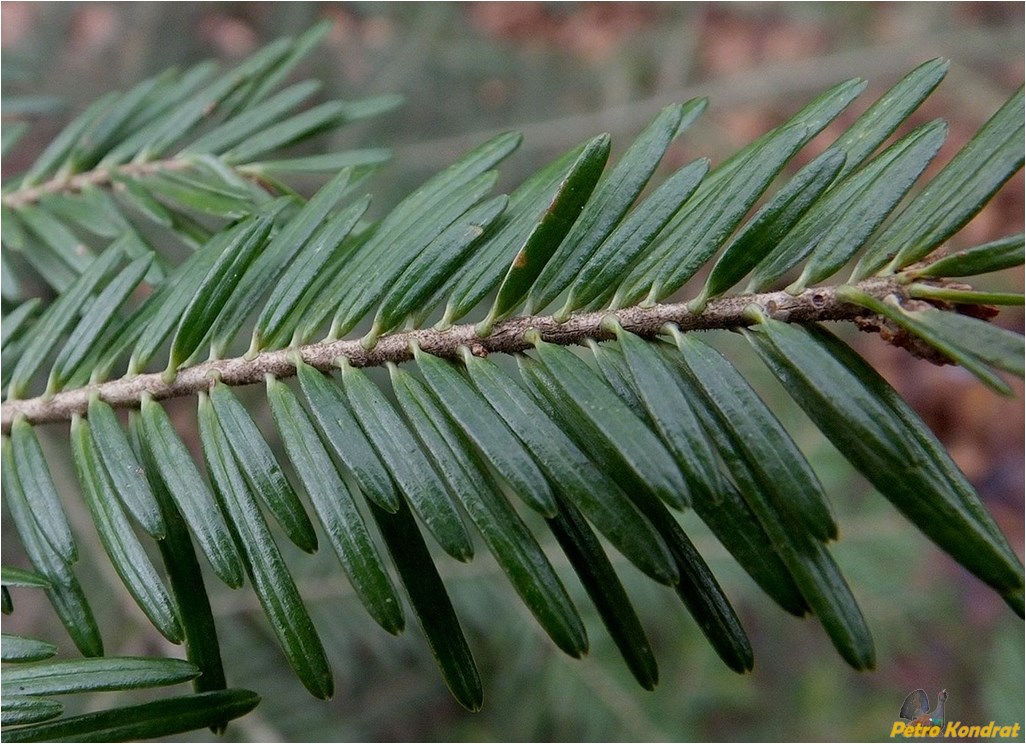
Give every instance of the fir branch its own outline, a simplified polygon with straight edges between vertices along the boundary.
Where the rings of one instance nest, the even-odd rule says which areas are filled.
[[[615,337],[603,322],[610,315],[615,316],[624,329],[645,337],[655,336],[668,324],[676,324],[682,331],[732,329],[748,326],[753,321],[744,311],[753,304],[760,306],[770,317],[783,321],[806,323],[831,320],[853,320],[868,313],[862,308],[839,300],[836,286],[809,289],[794,297],[784,291],[723,297],[710,301],[700,315],[690,312],[686,303],[624,308],[615,312],[601,311],[576,315],[561,323],[550,316],[516,317],[496,324],[488,336],[478,336],[473,323],[451,327],[447,330],[421,329],[382,336],[374,347],[366,350],[359,339],[314,343],[299,348],[264,352],[251,357],[214,360],[181,369],[170,383],[162,372],[117,379],[48,396],[3,402],[0,420],[5,435],[18,415],[33,424],[69,420],[75,413],[84,413],[94,392],[113,407],[130,408],[138,405],[144,393],[158,400],[191,395],[208,388],[216,378],[229,385],[261,383],[268,374],[280,379],[295,375],[294,354],[299,353],[307,364],[326,372],[336,367],[340,357],[357,367],[377,366],[411,360],[413,343],[432,355],[457,359],[461,347],[469,347],[477,355],[521,352],[533,346],[524,336],[530,330],[537,331],[542,340],[568,346],[588,339],[603,340]],[[864,293],[880,299],[897,294],[905,299],[905,290],[896,277],[868,279],[855,286]]]
[[[184,158],[172,158],[161,160],[133,163],[110,167],[100,168],[71,175],[59,175],[36,186],[15,190],[2,196],[2,205],[15,209],[34,204],[45,196],[54,194],[80,191],[85,187],[110,185],[118,177],[136,178],[159,173],[187,170],[195,166],[195,162]]]

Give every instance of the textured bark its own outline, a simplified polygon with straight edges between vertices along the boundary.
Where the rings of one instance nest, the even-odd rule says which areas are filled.
[[[19,414],[33,424],[69,420],[74,413],[85,413],[91,394],[96,393],[114,408],[137,407],[144,392],[156,399],[193,395],[218,379],[231,386],[262,382],[267,373],[282,379],[296,374],[291,357],[298,352],[307,363],[325,372],[336,368],[341,357],[358,368],[411,360],[413,342],[426,352],[443,357],[458,359],[461,347],[469,347],[474,354],[517,353],[532,347],[524,334],[535,329],[544,341],[570,346],[588,339],[604,340],[612,337],[602,321],[612,314],[625,329],[645,337],[656,336],[666,324],[675,324],[683,331],[741,328],[752,323],[744,310],[755,303],[772,317],[787,322],[850,321],[868,314],[863,308],[839,301],[834,287],[811,288],[796,296],[778,292],[724,297],[712,300],[699,315],[689,311],[686,304],[657,305],[575,315],[561,323],[548,316],[516,317],[496,324],[488,336],[477,336],[474,324],[458,325],[443,331],[425,329],[383,335],[370,350],[363,347],[359,339],[316,343],[297,348],[263,352],[253,357],[215,360],[180,369],[171,383],[162,373],[143,374],[99,383],[45,397],[8,401],[2,404],[2,429],[5,434]],[[879,298],[904,293],[902,286],[893,278],[877,278],[858,283],[858,288]]]

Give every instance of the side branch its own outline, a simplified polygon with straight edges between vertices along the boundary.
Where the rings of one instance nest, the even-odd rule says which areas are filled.
[[[35,186],[17,190],[2,196],[2,204],[7,207],[18,208],[36,203],[43,197],[52,194],[81,191],[85,187],[110,185],[117,176],[138,177],[162,172],[186,170],[194,164],[187,159],[168,159],[155,161],[132,163],[87,171],[78,174],[56,177]]]
[[[795,296],[780,292],[724,297],[712,300],[700,314],[691,313],[685,304],[656,305],[574,315],[561,324],[548,316],[517,317],[497,323],[488,337],[477,336],[474,324],[457,325],[444,331],[422,329],[382,336],[372,349],[364,349],[358,339],[316,343],[301,347],[260,353],[251,359],[237,358],[210,361],[181,369],[172,383],[166,382],[162,373],[137,375],[70,390],[51,396],[5,402],[2,406],[2,431],[7,434],[16,416],[23,415],[31,424],[69,420],[74,413],[85,413],[91,394],[96,393],[113,407],[137,407],[144,392],[155,399],[192,395],[207,387],[217,378],[232,386],[262,382],[267,373],[281,379],[295,375],[295,366],[289,358],[297,351],[307,363],[322,371],[332,371],[343,356],[354,366],[362,367],[404,362],[412,358],[411,343],[415,341],[423,350],[439,357],[458,358],[460,348],[467,345],[475,354],[523,352],[532,346],[523,336],[534,328],[543,340],[564,345],[576,344],[588,339],[604,340],[613,337],[603,326],[603,319],[614,314],[625,329],[648,338],[657,335],[666,324],[675,324],[683,331],[741,328],[752,323],[743,313],[750,304],[760,305],[770,317],[789,322],[852,320],[867,314],[865,309],[838,300],[835,287],[813,288]],[[904,292],[895,278],[877,278],[858,283],[859,289],[880,298]]]

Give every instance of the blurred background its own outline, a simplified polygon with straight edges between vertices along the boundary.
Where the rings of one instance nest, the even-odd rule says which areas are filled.
[[[950,74],[912,122],[944,117],[952,128],[937,163],[942,165],[1023,81],[1023,3],[49,3],[4,2],[0,7],[6,91],[39,96],[15,116],[34,119],[33,131],[2,163],[6,175],[29,163],[68,119],[108,89],[121,89],[163,69],[208,58],[234,62],[277,36],[297,33],[326,18],[334,29],[298,74],[324,80],[323,98],[402,93],[406,105],[381,119],[346,131],[337,144],[393,147],[395,160],[370,183],[379,215],[436,170],[499,130],[521,129],[525,144],[503,167],[502,187],[509,188],[563,150],[603,130],[613,134],[615,156],[663,105],[704,94],[711,108],[669,153],[663,172],[704,154],[715,162],[781,121],[827,86],[856,75],[870,82],[861,99],[808,149],[811,158],[872,100],[920,62],[939,55],[951,59]],[[814,621],[798,622],[773,606],[690,514],[683,521],[734,603],[756,649],[756,670],[742,679],[723,667],[674,596],[621,564],[622,574],[650,635],[661,667],[661,684],[653,694],[636,687],[565,565],[558,564],[589,625],[593,651],[583,663],[564,658],[540,632],[485,551],[471,564],[439,563],[483,673],[486,708],[476,715],[463,712],[448,696],[416,627],[397,640],[379,630],[357,605],[331,556],[288,556],[336,671],[336,697],[329,704],[310,699],[288,671],[252,594],[211,588],[230,683],[259,691],[265,699],[255,712],[228,728],[227,741],[458,740],[884,740],[908,691],[948,689],[948,720],[1024,722],[1024,625],[994,594],[941,554],[874,492],[803,417],[734,338],[721,341],[793,432],[833,499],[843,536],[833,549],[877,638],[878,670],[864,675],[848,670]],[[1021,382],[1014,401],[999,398],[957,368],[931,366],[868,336],[851,341],[912,402],[975,484],[1018,553],[1023,551],[1023,411]],[[110,566],[84,558],[79,574],[100,618],[110,654],[176,654],[123,598]],[[953,242],[958,248],[1023,230],[1023,180],[1021,171]],[[48,607],[20,591],[3,626],[70,645]],[[55,472],[85,548],[97,542],[69,472]],[[1022,291],[1022,271],[987,280],[994,289]],[[996,322],[1022,332],[1022,308],[1004,309]],[[4,540],[4,561],[23,566],[14,540]],[[83,711],[111,704],[108,696],[75,700]],[[212,738],[202,731],[181,739]]]

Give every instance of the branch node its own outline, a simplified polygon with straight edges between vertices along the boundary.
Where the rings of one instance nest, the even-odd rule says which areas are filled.
[[[614,335],[623,330],[619,316],[615,313],[607,313],[602,319],[600,324],[601,328],[609,333]]]

